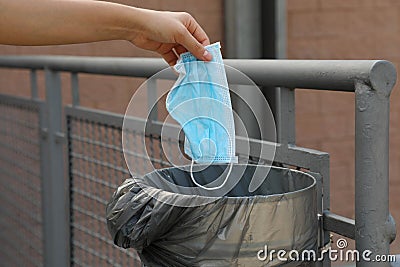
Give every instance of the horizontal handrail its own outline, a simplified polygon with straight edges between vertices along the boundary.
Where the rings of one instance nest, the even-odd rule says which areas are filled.
[[[362,82],[377,90],[383,90],[389,93],[396,81],[396,69],[391,62],[383,60],[297,60],[225,59],[224,63],[244,73],[258,85],[293,88],[304,88],[343,91],[354,91],[355,82]],[[160,58],[128,58],[106,57],[62,56],[0,56],[0,67],[31,69],[51,69],[57,71],[65,71],[79,73],[87,73],[148,78],[169,66]],[[171,71],[167,71],[164,76],[158,78],[173,79],[177,76]],[[233,80],[229,80],[235,84],[235,78],[232,74]],[[240,79],[236,82],[241,83]]]

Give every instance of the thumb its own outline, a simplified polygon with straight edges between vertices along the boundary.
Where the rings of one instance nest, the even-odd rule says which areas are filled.
[[[207,51],[201,43],[196,40],[192,34],[185,28],[185,30],[183,34],[179,35],[181,37],[177,39],[177,42],[183,46],[197,58],[201,60],[208,61],[212,60],[212,55]]]

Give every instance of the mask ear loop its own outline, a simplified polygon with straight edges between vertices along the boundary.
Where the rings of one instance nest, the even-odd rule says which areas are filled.
[[[191,161],[190,170],[190,174],[192,182],[197,186],[203,189],[208,190],[216,190],[222,188],[226,183],[227,182],[230,175],[233,167],[233,163],[231,163],[229,164],[229,168],[228,172],[224,181],[221,185],[214,187],[207,187],[200,184],[196,181],[193,174],[193,170],[194,160]]]

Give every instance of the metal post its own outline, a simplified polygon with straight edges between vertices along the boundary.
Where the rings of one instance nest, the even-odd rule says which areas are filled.
[[[71,85],[72,101],[72,105],[75,106],[79,106],[80,104],[79,90],[79,86],[78,73],[74,72],[72,73],[71,74]]]
[[[37,73],[35,69],[31,69],[30,73],[31,91],[31,98],[34,99],[38,99],[38,92],[37,77]]]
[[[43,176],[42,185],[43,219],[44,251],[44,266],[49,267],[57,266],[58,267],[65,267],[69,266],[69,232],[67,190],[64,168],[64,142],[65,138],[62,132],[62,119],[61,81],[59,73],[45,68],[46,92],[46,126],[41,129],[43,138],[41,140],[43,149],[44,161],[42,158],[42,172]]]
[[[392,88],[388,86],[388,82],[382,83],[378,82],[370,86],[362,82],[356,82],[355,89],[356,102],[355,105],[355,144],[356,148],[355,159],[355,223],[356,229],[355,234],[356,248],[362,256],[363,251],[369,250],[373,253],[369,256],[372,260],[377,255],[389,255],[389,245],[395,236],[395,228],[394,223],[389,213],[389,103],[390,92]],[[389,266],[389,263],[367,262],[360,257],[361,261],[356,266]],[[381,81],[386,75],[381,75]]]
[[[287,146],[288,144],[295,145],[295,94],[293,89],[285,88],[281,87],[279,91],[280,97],[276,98],[280,101],[277,104],[278,109],[277,116],[277,124],[278,142],[282,144]]]
[[[229,58],[260,58],[262,55],[261,23],[261,1],[259,0],[248,1],[244,0],[225,0],[225,20],[226,42],[226,47],[224,47],[225,56]]]
[[[151,78],[147,80],[147,85],[146,83],[147,89],[147,94],[148,118],[147,118],[150,122],[151,123],[158,121],[158,106],[157,100],[158,96],[157,91],[157,81],[155,78]]]
[[[225,0],[225,22],[226,44],[224,48],[224,57],[233,58],[262,58],[261,9],[261,0],[248,1],[244,0]],[[228,79],[230,88],[237,92],[238,98],[235,94],[231,94],[231,99],[233,108],[245,126],[246,131],[240,131],[244,129],[236,129],[236,135],[243,136],[249,136],[250,138],[261,139],[261,134],[260,127],[266,128],[264,122],[255,120],[254,113],[262,114],[265,108],[260,104],[260,100],[248,87],[239,85],[233,85],[231,80]],[[247,104],[243,99],[247,100]]]
[[[287,57],[287,50],[286,52],[287,46],[287,7],[286,0],[275,0],[275,55],[277,59],[283,59]],[[268,38],[268,36],[264,37]]]
[[[330,168],[329,155],[325,156],[322,156],[315,159],[311,162],[309,164],[310,171],[314,171],[319,173],[323,179],[317,180],[318,185],[317,189],[322,196],[322,199],[319,199],[318,204],[318,212],[321,216],[325,212],[330,210]],[[320,227],[319,232],[320,241],[319,239],[318,249],[322,248],[330,242],[330,231],[321,226]],[[326,255],[324,255],[324,259],[320,262],[316,262],[314,266],[322,266],[327,267],[331,266],[330,258]],[[322,216],[319,220],[323,220]],[[323,224],[323,221],[320,222]]]

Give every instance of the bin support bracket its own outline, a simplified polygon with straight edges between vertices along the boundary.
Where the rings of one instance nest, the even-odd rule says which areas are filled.
[[[343,236],[353,239],[355,238],[355,221],[346,217],[345,217],[338,215],[326,210],[323,214],[323,226],[326,231],[329,231],[334,232]]]

